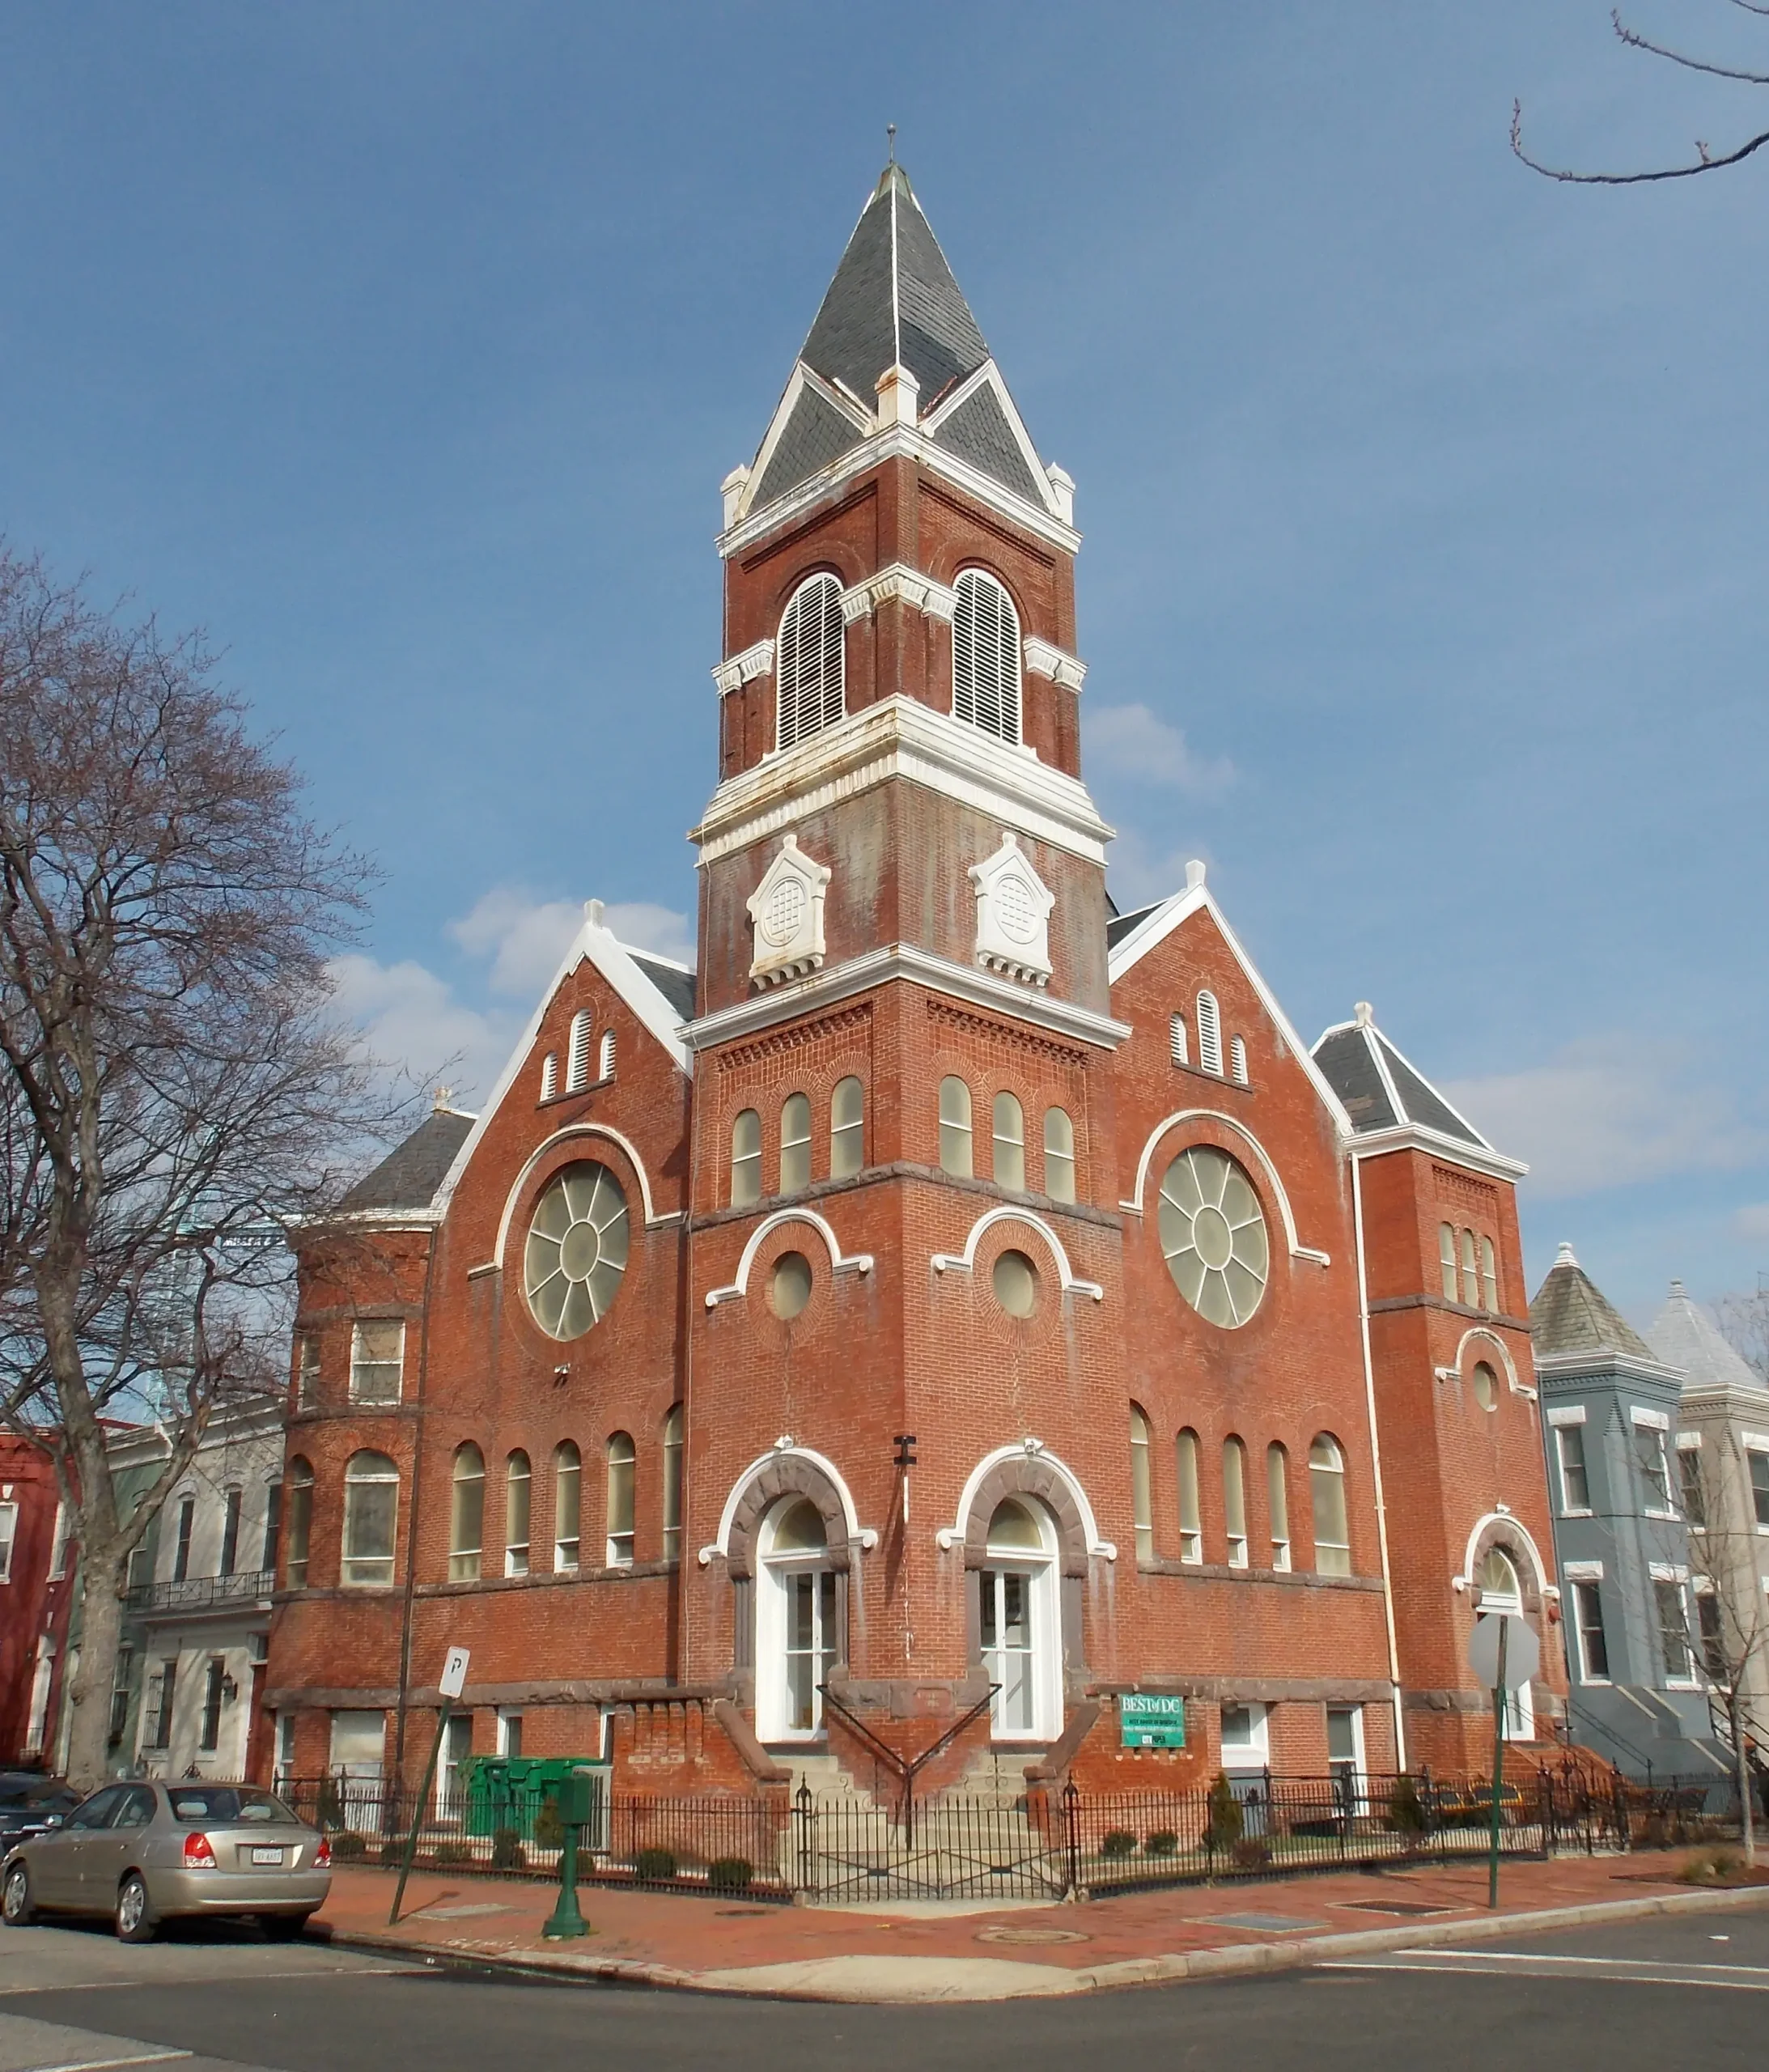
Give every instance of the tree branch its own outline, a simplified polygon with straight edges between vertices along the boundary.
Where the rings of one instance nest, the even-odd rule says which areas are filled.
[[[1769,143],[1769,130],[1758,134],[1734,151],[1720,156],[1712,155],[1706,144],[1698,140],[1696,147],[1700,156],[1695,163],[1634,173],[1593,173],[1551,167],[1529,155],[1522,143],[1521,101],[1514,101],[1510,143],[1515,156],[1529,168],[1551,180],[1567,184],[1621,185],[1644,184],[1689,177],[1736,165]]]
[[[1720,66],[1690,57],[1668,47],[1659,45],[1623,24],[1618,9],[1611,11],[1614,31],[1624,45],[1663,58],[1685,68],[1710,75],[1748,83],[1769,85],[1769,76]],[[1767,11],[1753,7],[1752,11]]]

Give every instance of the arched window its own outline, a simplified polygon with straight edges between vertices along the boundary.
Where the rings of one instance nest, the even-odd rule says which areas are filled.
[[[540,1099],[543,1102],[553,1100],[558,1094],[558,1054],[550,1051],[545,1055],[542,1063]]]
[[[1488,1363],[1483,1361],[1477,1364],[1473,1371],[1472,1386],[1476,1400],[1483,1410],[1491,1412],[1496,1409],[1499,1399],[1499,1390],[1495,1370]]]
[[[1215,995],[1208,991],[1202,991],[1197,996],[1198,1064],[1202,1069],[1220,1076],[1223,1065],[1220,1008]]]
[[[1440,1256],[1442,1292],[1445,1299],[1453,1301],[1458,1300],[1456,1233],[1453,1225],[1446,1221],[1440,1224]]]
[[[1175,1012],[1169,1017],[1169,1047],[1172,1062],[1177,1066],[1187,1066],[1190,1061],[1187,1026],[1182,1014]]]
[[[1006,588],[996,578],[980,570],[966,570],[957,578],[952,631],[954,716],[1008,741],[1016,742],[1020,739],[1020,636],[1017,612]]]
[[[971,1097],[967,1084],[961,1078],[949,1075],[941,1081],[939,1098],[940,1165],[950,1175],[969,1178],[973,1175]]]
[[[291,1590],[304,1589],[307,1586],[313,1501],[314,1473],[311,1463],[302,1455],[291,1458],[285,1476],[284,1586]]]
[[[630,1435],[617,1432],[609,1437],[607,1446],[606,1531],[606,1561],[609,1566],[631,1566],[634,1558],[634,1445]]]
[[[1076,1200],[1075,1144],[1072,1120],[1066,1110],[1058,1106],[1046,1110],[1043,1123],[1044,1170],[1044,1193],[1053,1200],[1072,1204]]]
[[[1330,1434],[1321,1433],[1312,1442],[1309,1455],[1309,1476],[1316,1571],[1324,1574],[1350,1574],[1351,1566],[1343,1454],[1338,1443]]]
[[[1288,1488],[1288,1454],[1281,1443],[1273,1442],[1268,1446],[1266,1456],[1268,1507],[1273,1569],[1279,1572],[1288,1571],[1292,1566]]]
[[[566,1438],[558,1443],[554,1452],[554,1567],[556,1573],[571,1573],[579,1569],[581,1556],[581,1454],[576,1443]]]
[[[1180,1558],[1183,1562],[1198,1563],[1203,1560],[1198,1435],[1190,1427],[1178,1433],[1176,1445],[1177,1508],[1180,1536]]]
[[[1041,1505],[1029,1497],[1008,1497],[997,1505],[988,1526],[985,1565],[977,1571],[978,1630],[983,1670],[994,1686],[991,1715],[995,1732],[1000,1739],[1050,1737],[1061,1730],[1062,1666],[1054,1531]]]
[[[1249,1562],[1246,1518],[1245,1447],[1240,1437],[1232,1435],[1224,1441],[1223,1452],[1224,1514],[1229,1566],[1245,1569]]]
[[[394,1462],[383,1453],[365,1450],[352,1454],[346,1467],[341,1582],[346,1586],[388,1586],[393,1582],[399,1475]]]
[[[1148,1417],[1139,1405],[1132,1403],[1130,1413],[1130,1436],[1134,1526],[1136,1556],[1139,1561],[1152,1560],[1155,1552],[1152,1518],[1150,1430]]]
[[[842,608],[842,585],[834,575],[825,572],[812,576],[795,592],[783,617],[776,649],[777,749],[784,750],[838,721],[845,713],[845,629]]]
[[[525,1577],[530,1571],[530,1532],[532,1468],[528,1454],[520,1449],[511,1451],[507,1459],[504,1573],[507,1577]]]
[[[808,1739],[822,1726],[824,1687],[841,1653],[836,1574],[831,1565],[825,1522],[815,1504],[804,1496],[787,1495],[768,1514],[758,1538],[762,1560],[757,1615],[757,1720],[758,1730],[768,1740]]]
[[[756,1109],[745,1109],[735,1117],[732,1132],[731,1206],[749,1205],[761,1199],[762,1190],[761,1118]]]
[[[473,1581],[481,1577],[486,1467],[480,1447],[469,1441],[456,1447],[452,1469],[449,1566],[450,1582]]]
[[[681,1550],[683,1482],[684,1406],[678,1402],[668,1411],[662,1429],[663,1481],[663,1552],[665,1561],[680,1562]]]
[[[1478,1608],[1481,1611],[1517,1613],[1521,1611],[1521,1592],[1517,1569],[1508,1556],[1500,1548],[1493,1548],[1483,1557],[1477,1575],[1480,1594]]]
[[[1465,1229],[1460,1233],[1462,1289],[1461,1300],[1469,1307],[1478,1307],[1480,1297],[1474,1237],[1471,1230]]]
[[[600,1081],[610,1081],[615,1076],[617,1059],[617,1033],[611,1028],[604,1032],[599,1046],[598,1076]]]
[[[1499,1306],[1495,1249],[1491,1238],[1483,1234],[1479,1239],[1481,1274],[1483,1306],[1490,1312],[1497,1312]]]
[[[570,1025],[567,1055],[566,1090],[568,1093],[580,1091],[588,1085],[590,1051],[592,1033],[592,1017],[590,1010],[582,1008],[573,1015]]]
[[[811,1178],[811,1110],[809,1100],[802,1092],[790,1094],[783,1105],[781,1122],[779,1191],[783,1194],[796,1191],[809,1185]]]
[[[1235,1082],[1245,1085],[1249,1080],[1246,1044],[1242,1036],[1237,1034],[1231,1038],[1229,1048],[1230,1076]]]
[[[833,1092],[831,1110],[830,1177],[849,1177],[861,1171],[864,1163],[864,1095],[861,1079],[851,1076],[838,1081]]]
[[[998,1185],[1017,1191],[1025,1190],[1024,1115],[1020,1103],[1012,1093],[1003,1092],[996,1093],[993,1102],[992,1174]]]

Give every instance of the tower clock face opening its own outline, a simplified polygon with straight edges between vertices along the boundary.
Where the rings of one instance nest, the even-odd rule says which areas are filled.
[[[525,1294],[534,1319],[551,1338],[565,1342],[581,1336],[603,1318],[618,1291],[629,1255],[629,1216],[624,1192],[612,1171],[597,1161],[584,1161],[572,1164],[557,1174],[541,1195],[531,1221],[524,1258]]]
[[[1262,1300],[1270,1272],[1269,1238],[1262,1210],[1247,1173],[1233,1158],[1212,1147],[1197,1146],[1183,1152],[1169,1164],[1160,1188],[1159,1236],[1169,1272],[1184,1299],[1208,1322],[1226,1328],[1236,1328],[1249,1321]]]

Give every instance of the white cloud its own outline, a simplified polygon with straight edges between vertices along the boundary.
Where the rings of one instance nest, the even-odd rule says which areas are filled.
[[[582,905],[566,900],[538,901],[520,888],[502,885],[484,894],[467,914],[448,923],[448,932],[469,955],[492,959],[487,982],[493,991],[532,1000],[551,979],[583,921]]]
[[[1234,780],[1233,765],[1226,758],[1202,758],[1190,747],[1181,730],[1159,716],[1146,705],[1139,703],[1121,706],[1092,705],[1087,708],[1084,720],[1085,748],[1088,767],[1132,781],[1171,788],[1191,796],[1208,796],[1221,792]]]
[[[1749,1242],[1769,1242],[1769,1203],[1741,1205],[1734,1212],[1731,1221],[1736,1234]]]
[[[1128,912],[1163,898],[1185,887],[1186,862],[1200,856],[1198,844],[1172,847],[1151,842],[1134,827],[1121,826],[1109,854],[1109,889],[1122,912]]]
[[[1731,1169],[1750,1164],[1764,1153],[1764,1133],[1741,1118],[1728,1091],[1695,1078],[1686,1050],[1619,1035],[1575,1042],[1548,1063],[1520,1072],[1459,1081],[1445,1086],[1448,1096],[1500,1149],[1529,1161],[1531,1191],[1540,1198],[1578,1195],[1680,1173]]]
[[[696,962],[694,933],[691,919],[678,911],[651,903],[610,903],[605,910],[605,923],[621,942],[632,948],[649,950],[662,957],[692,966]]]
[[[488,1095],[507,1059],[515,1032],[506,1016],[477,1011],[457,1000],[446,981],[414,961],[383,965],[370,957],[353,954],[334,959],[330,968],[341,1011],[363,1029],[371,1053],[393,1071],[426,1088],[445,1080],[460,1099],[468,1101]]]

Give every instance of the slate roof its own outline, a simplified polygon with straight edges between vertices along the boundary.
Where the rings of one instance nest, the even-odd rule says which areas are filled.
[[[1163,902],[1157,901],[1128,913],[1118,915],[1114,909],[1107,923],[1106,933],[1108,951],[1114,949],[1143,921]]]
[[[339,1208],[346,1213],[417,1209],[429,1207],[477,1118],[451,1109],[439,1106],[400,1144],[344,1196]]]
[[[1529,1313],[1534,1349],[1538,1360],[1584,1355],[1644,1361],[1651,1365],[1665,1364],[1618,1314],[1580,1267],[1568,1245],[1563,1244],[1557,1260],[1531,1302]]]
[[[1313,1047],[1313,1059],[1343,1104],[1356,1132],[1360,1134],[1409,1124],[1488,1151],[1494,1148],[1446,1102],[1377,1030],[1364,1008],[1355,1021],[1327,1031]]]
[[[1704,1309],[1691,1299],[1681,1280],[1672,1280],[1666,1302],[1650,1326],[1645,1338],[1657,1360],[1683,1371],[1686,1387],[1699,1390],[1731,1386],[1763,1392],[1766,1382],[1730,1344]]]
[[[697,996],[697,974],[627,945],[628,953],[646,979],[663,995],[683,1022],[695,1018]]]
[[[861,430],[812,387],[803,388],[755,493],[757,506],[772,500],[834,461],[865,437]]]

